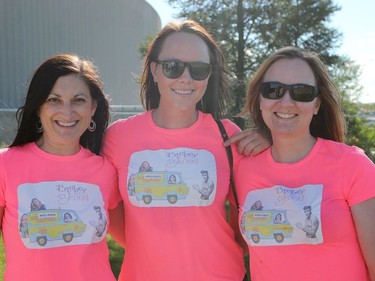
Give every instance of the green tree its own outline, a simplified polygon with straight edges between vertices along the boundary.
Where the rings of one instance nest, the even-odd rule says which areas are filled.
[[[319,1],[307,0],[224,0],[169,0],[170,4],[180,10],[179,17],[194,19],[206,27],[220,44],[226,54],[229,67],[233,75],[234,81],[234,89],[233,113],[239,112],[242,106],[247,80],[256,70],[261,62],[271,53],[281,47],[292,45],[313,50],[322,54],[329,65],[335,63],[339,58],[332,53],[338,45],[341,35],[338,31],[328,25],[331,14],[341,9],[330,1],[324,0]]]
[[[233,98],[231,109],[232,116],[240,112],[246,91],[247,81],[256,70],[264,59],[277,49],[289,45],[305,48],[319,53],[329,68],[332,75],[336,81],[341,93],[342,103],[348,122],[348,128],[347,143],[363,147],[369,140],[374,144],[371,135],[371,127],[367,126],[363,121],[355,117],[360,112],[355,102],[362,93],[362,88],[358,83],[361,69],[349,58],[335,53],[341,43],[341,33],[330,25],[330,19],[333,14],[341,9],[330,0],[192,0],[167,0],[171,5],[179,10],[178,17],[192,19],[197,21],[210,31],[221,46],[226,56],[229,68],[233,78],[232,94]],[[244,129],[244,122],[240,119],[235,119],[236,123]],[[375,145],[366,145],[370,147]]]

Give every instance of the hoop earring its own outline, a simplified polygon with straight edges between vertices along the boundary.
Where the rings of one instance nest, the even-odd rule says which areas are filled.
[[[38,119],[36,126],[36,132],[41,133],[42,133],[44,129],[40,119]]]
[[[90,132],[94,132],[96,128],[96,124],[94,120],[91,120],[89,125],[88,129]]]

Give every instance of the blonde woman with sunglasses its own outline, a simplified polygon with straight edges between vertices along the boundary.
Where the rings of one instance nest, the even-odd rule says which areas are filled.
[[[145,60],[141,86],[141,99],[147,112],[113,123],[106,133],[103,152],[114,164],[118,171],[120,183],[120,190],[124,203],[125,213],[126,253],[119,280],[146,281],[164,281],[221,280],[242,281],[245,273],[242,248],[235,241],[234,226],[229,225],[226,220],[225,203],[229,195],[229,166],[221,135],[214,118],[221,118],[225,110],[228,92],[227,76],[223,55],[215,41],[200,25],[192,21],[172,22],[165,26],[150,45]],[[269,145],[263,138],[251,132],[247,132],[248,147],[256,153]],[[230,136],[238,132],[240,128],[225,118],[223,122]],[[139,172],[139,167],[145,160],[153,170]],[[173,183],[167,181],[171,175],[176,179]],[[132,186],[126,185],[132,177]]]
[[[336,280],[345,281],[359,280],[364,281],[375,280],[375,166],[365,155],[361,149],[344,144],[345,123],[339,100],[339,94],[325,66],[316,54],[296,47],[286,47],[272,54],[260,67],[250,82],[244,112],[250,113],[257,126],[269,130],[274,145],[255,157],[241,159],[235,169],[235,176],[240,206],[240,229],[249,246],[251,281],[267,280],[296,281]],[[251,205],[261,200],[262,210],[251,210]],[[277,215],[282,216],[282,222],[277,224],[273,221]]]

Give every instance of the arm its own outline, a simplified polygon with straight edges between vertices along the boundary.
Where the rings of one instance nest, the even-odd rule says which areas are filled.
[[[238,221],[238,211],[235,205],[229,204],[229,223],[233,229],[235,233],[235,239],[239,245],[240,245],[243,250],[244,256],[248,255],[248,246],[244,239],[243,238],[240,231]]]
[[[375,197],[374,197],[359,204],[358,204],[351,207],[352,214],[354,221],[356,229],[357,234],[364,258],[370,275],[370,280],[375,281],[375,219],[374,221],[375,213]]]
[[[232,144],[232,143],[236,143],[238,152],[246,156],[255,155],[261,152],[267,148],[272,144],[272,140],[264,134],[258,130],[254,129],[248,129],[237,134],[229,138],[224,144],[224,146],[228,146]]]
[[[125,222],[124,211],[123,202],[121,201],[117,206],[116,208],[109,210],[109,216],[110,220],[109,229],[109,233],[119,245],[125,248],[126,243],[125,230]]]

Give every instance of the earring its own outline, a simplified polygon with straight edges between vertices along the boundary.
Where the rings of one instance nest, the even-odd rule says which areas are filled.
[[[42,133],[44,129],[40,119],[38,119],[36,126],[36,130],[38,133]]]
[[[96,128],[96,124],[94,120],[91,120],[89,125],[88,129],[90,132],[94,132]]]

